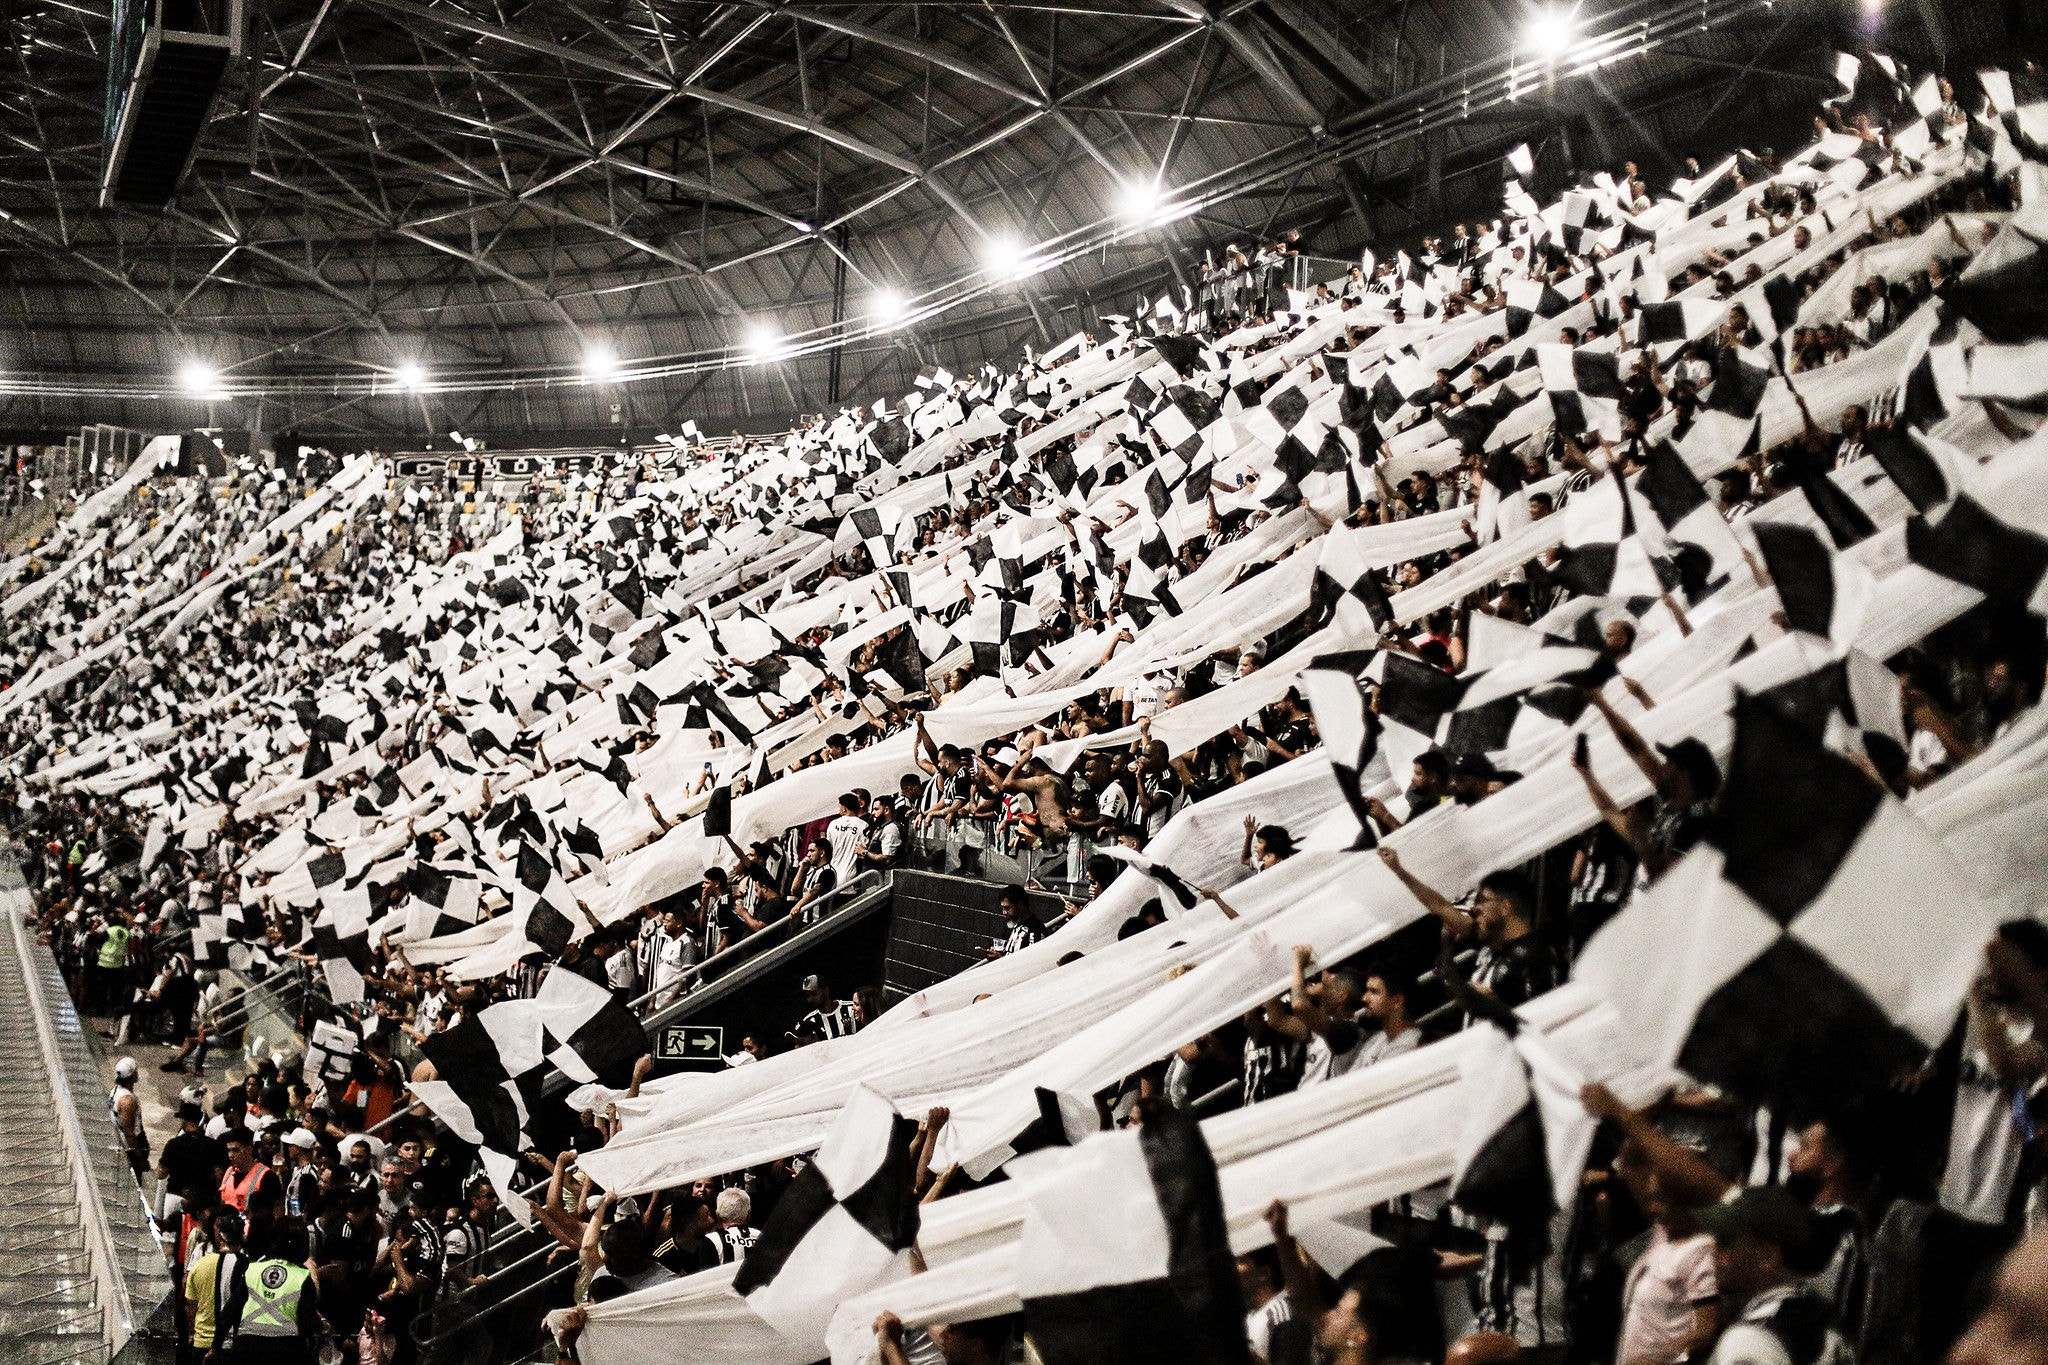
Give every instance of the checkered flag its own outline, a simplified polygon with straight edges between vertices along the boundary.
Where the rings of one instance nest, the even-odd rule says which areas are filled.
[[[1649,544],[1638,532],[1634,495],[1618,469],[1614,469],[1569,501],[1564,511],[1565,525],[1553,577],[1575,594],[1591,597],[1630,596],[1656,597],[1667,589]]]
[[[1395,625],[1395,616],[1385,585],[1380,581],[1370,547],[1375,539],[1373,528],[1333,527],[1323,539],[1310,594],[1316,620],[1334,624],[1348,634],[1383,633]]]
[[[1940,840],[1892,796],[1765,697],[1737,696],[1733,750],[1710,838],[1677,863],[1593,938],[1574,975],[1611,1002],[1652,1063],[1676,1065],[1697,1079],[1758,1103],[1828,1104],[1880,1092],[1894,1077],[1915,1067],[1948,1033],[1998,918]]]
[[[1924,568],[1983,593],[1991,601],[2048,616],[2048,538],[2040,530],[2005,519],[1990,510],[1993,504],[1966,493],[1957,495],[1937,516],[1916,515],[1907,522],[1908,559]]]
[[[1820,669],[1765,690],[1759,695],[1836,752],[1863,757],[1894,792],[1902,792],[1908,752],[1900,677],[1859,649],[1850,652]]]
[[[1544,388],[1548,392],[1559,431],[1574,436],[1592,430],[1611,440],[1620,440],[1619,401],[1625,392],[1618,356],[1613,352],[1560,344],[1547,344],[1534,347]]]
[[[573,1079],[623,1087],[647,1046],[639,1022],[602,987],[565,968],[549,969],[534,998],[503,1001],[466,1016],[452,1027],[430,1035],[421,1045],[438,1079],[410,1082],[414,1095],[461,1139],[475,1146],[507,1208],[523,1225],[531,1226],[531,1212],[514,1187],[520,1155],[533,1147],[532,1133],[551,1131],[572,1120],[565,1100],[547,1095],[546,1081],[555,1067]]]
[[[854,509],[848,517],[867,551],[872,566],[879,571],[897,563],[910,546],[915,527],[914,519],[906,517],[900,507],[871,505]]]
[[[1048,1179],[1027,1183],[1015,1283],[1032,1343],[1044,1365],[1120,1365],[1154,1361],[1190,1365],[1244,1365],[1248,1358],[1243,1301],[1229,1242],[1216,1166],[1198,1121],[1183,1111],[1167,1108],[1134,1128],[1077,1144]]]
[[[522,840],[516,860],[516,877],[511,890],[513,921],[516,931],[551,959],[559,956],[573,937],[577,900],[553,862],[541,848]]]
[[[909,1147],[919,1131],[917,1121],[899,1116],[891,1102],[865,1087],[855,1087],[815,1157],[776,1204],[756,1243],[747,1252],[731,1284],[755,1313],[792,1341],[822,1341],[839,1302],[910,1275],[909,1253],[921,1227]]]
[[[1503,1009],[1466,1034],[1459,1063],[1460,1083],[1467,1097],[1464,1123],[1458,1135],[1451,1197],[1465,1212],[1528,1234],[1546,1231],[1552,1213],[1577,1205],[1578,1188],[1598,1125],[1579,1100],[1583,1079],[1557,1056],[1537,1030],[1526,1028],[1514,1013]]]
[[[1734,574],[1745,567],[1742,546],[1684,458],[1667,440],[1650,447],[1644,469],[1635,479],[1634,493],[1661,531],[1652,556],[1670,565],[1688,601],[1696,604],[1727,583]]]
[[[462,931],[476,924],[481,883],[477,878],[449,872],[431,865],[420,865],[412,870],[409,879],[411,893],[407,901],[404,937],[410,940],[424,940]]]
[[[1318,656],[1301,674],[1300,683],[1335,776],[1361,830],[1355,848],[1370,848],[1377,844],[1377,829],[1370,817],[1365,775],[1378,755],[1381,730],[1366,684],[1366,674],[1379,651],[1365,650]]]
[[[1708,299],[1685,298],[1645,304],[1639,310],[1638,344],[1645,347],[1657,347],[1664,356],[1685,343],[1710,334],[1720,325],[1728,310],[1728,303]]]
[[[1822,638],[1837,652],[1846,651],[1854,642],[1876,589],[1875,579],[1859,563],[1837,556],[1820,535],[1802,524],[1753,520],[1748,529],[1756,541],[1759,556],[1779,596],[1788,629]]]

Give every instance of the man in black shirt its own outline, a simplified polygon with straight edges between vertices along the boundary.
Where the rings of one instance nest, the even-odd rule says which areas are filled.
[[[1244,1016],[1245,1038],[1242,1068],[1242,1104],[1246,1106],[1293,1091],[1298,1087],[1305,1063],[1305,1045],[1282,1034],[1270,1024],[1266,1009],[1254,1009]]]
[[[657,1261],[678,1276],[686,1276],[717,1262],[715,1253],[706,1240],[717,1229],[717,1221],[708,1203],[692,1193],[679,1193],[669,1198],[664,1213],[664,1235],[656,1243],[652,1254]]]
[[[1645,887],[1703,838],[1722,776],[1711,751],[1703,742],[1690,736],[1671,745],[1652,747],[1626,719],[1619,715],[1597,690],[1587,690],[1587,699],[1607,720],[1620,745],[1653,785],[1656,800],[1651,808],[1620,808],[1593,774],[1582,752],[1574,753],[1573,764],[1604,821],[1627,842],[1639,860],[1637,887]]]
[[[225,1149],[219,1141],[205,1135],[201,1129],[206,1116],[200,1105],[187,1100],[176,1110],[181,1130],[167,1141],[158,1157],[156,1173],[164,1180],[167,1196],[182,1203],[217,1188],[228,1163]],[[167,1203],[166,1213],[174,1213],[179,1206]]]
[[[1503,869],[1484,876],[1471,910],[1461,908],[1406,870],[1394,848],[1383,847],[1378,851],[1383,862],[1429,912],[1439,918],[1455,940],[1476,939],[1481,947],[1470,985],[1511,1010],[1554,988],[1562,977],[1555,953],[1533,931],[1534,889],[1523,875]]]

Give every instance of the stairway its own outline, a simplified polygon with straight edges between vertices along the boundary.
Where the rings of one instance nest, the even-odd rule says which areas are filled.
[[[63,1361],[105,1359],[106,1345],[78,1192],[35,1019],[35,1004],[10,932],[0,935],[0,1042],[0,1074],[8,1102],[0,1107],[0,1336],[10,1343],[9,1358],[42,1365]]]
[[[56,1365],[60,1362],[110,1360],[163,1303],[169,1290],[169,1273],[150,1229],[97,1082],[99,1067],[52,956],[18,925],[28,903],[12,867],[0,872],[0,990],[0,1178],[0,1358],[12,1365]]]

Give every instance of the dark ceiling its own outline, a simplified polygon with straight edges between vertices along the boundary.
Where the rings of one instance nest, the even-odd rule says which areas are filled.
[[[1582,33],[1655,32],[1655,48],[1547,78],[1518,47],[1533,9],[1521,0],[987,0],[977,4],[650,0],[249,0],[247,43],[181,194],[163,213],[98,209],[107,0],[0,0],[9,49],[0,63],[0,430],[55,430],[89,421],[301,431],[399,447],[456,428],[507,443],[639,434],[683,420],[759,429],[832,403],[902,390],[925,362],[959,369],[1061,336],[1185,281],[1206,249],[1302,228],[1310,251],[1340,259],[1414,240],[1424,228],[1494,209],[1502,150],[1529,139],[1550,184],[1633,155],[1658,183],[1683,155],[1801,136],[1835,47],[1867,36],[1889,50],[1964,70],[2033,40],[2034,5],[1889,0],[1892,13],[1834,0],[1646,0],[1579,10]],[[1062,263],[1025,281],[991,281],[978,273],[990,238],[1064,242]],[[1167,228],[1116,222],[1124,184],[1154,180],[1200,207]],[[731,363],[761,326],[821,348],[771,365]],[[948,306],[895,331],[868,325],[883,290]],[[232,398],[203,402],[179,395],[174,376],[195,357],[219,369]],[[635,382],[583,383],[577,368],[588,348],[610,348]],[[392,379],[409,361],[446,389],[407,394]],[[1513,100],[1490,99],[1508,62],[1517,65]],[[1711,26],[1674,27],[1671,16],[1713,14]]]

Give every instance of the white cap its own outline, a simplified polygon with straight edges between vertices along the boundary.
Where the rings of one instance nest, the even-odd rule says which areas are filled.
[[[317,1146],[317,1140],[310,1130],[300,1127],[285,1135],[282,1141],[286,1144],[297,1148],[310,1149]]]
[[[134,1080],[138,1073],[138,1065],[133,1057],[123,1057],[116,1062],[115,1075],[118,1080]]]

